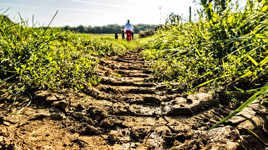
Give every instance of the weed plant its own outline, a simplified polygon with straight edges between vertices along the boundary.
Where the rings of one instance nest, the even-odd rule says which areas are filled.
[[[268,9],[267,0],[255,1],[249,1],[243,10],[231,8],[227,0],[227,9],[219,14],[213,11],[211,3],[203,12],[210,12],[209,16],[200,15],[199,21],[186,23],[176,22],[176,24],[168,24],[162,27],[144,46],[146,50],[142,52],[145,59],[152,61],[151,67],[158,80],[170,82],[177,82],[185,86],[185,89],[191,92],[205,86],[211,88],[225,87],[224,88],[227,95],[236,99],[239,98],[245,102],[232,113],[214,126],[215,127],[223,123],[242,110],[257,99],[262,98],[262,102],[268,106],[267,92],[268,92],[268,30]]]
[[[71,32],[63,32],[58,29],[48,28],[35,28],[29,27],[24,23],[14,23],[4,16],[0,16],[0,21],[0,88],[0,95],[6,94],[16,97],[20,95],[30,93],[35,90],[42,89],[50,89],[55,90],[63,88],[72,88],[76,90],[80,90],[96,84],[100,81],[99,77],[95,74],[95,68],[98,63],[98,58],[104,56],[116,55],[126,52],[127,48],[123,43],[106,40],[81,38]]]
[[[209,86],[214,87],[231,85],[243,90],[247,90],[261,87],[267,80],[267,69],[268,53],[267,48],[268,40],[268,35],[267,6],[263,0],[260,4],[257,0],[252,3],[248,3],[244,10],[228,8],[220,15],[216,13],[212,13],[212,17],[210,20],[201,16],[198,22],[179,23],[165,26],[143,46],[147,49],[143,52],[145,59],[154,61],[151,65],[154,72],[160,81],[173,81],[178,82],[190,89],[196,89],[203,86]]]

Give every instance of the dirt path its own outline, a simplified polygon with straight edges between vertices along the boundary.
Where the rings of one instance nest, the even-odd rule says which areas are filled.
[[[16,103],[10,105],[6,99],[1,99],[0,138],[0,149],[107,149],[124,150],[135,149],[211,149],[215,148],[232,149],[250,147],[253,141],[258,149],[266,149],[262,142],[266,142],[253,137],[248,143],[243,142],[251,135],[247,132],[241,133],[246,127],[254,123],[245,123],[247,119],[239,117],[227,124],[226,126],[208,131],[209,128],[223,117],[230,113],[232,109],[223,97],[214,92],[201,92],[191,95],[183,95],[181,89],[175,85],[171,85],[171,88],[161,83],[152,83],[153,75],[144,61],[139,55],[139,51],[126,53],[124,56],[117,56],[101,60],[100,64],[97,69],[99,74],[103,79],[99,85],[76,95],[71,94],[68,90],[62,93],[54,93],[46,91],[40,91],[36,92],[32,102],[26,106],[16,105]],[[253,130],[260,126],[265,126],[264,120],[255,120]],[[259,134],[263,140],[268,136],[262,129]],[[256,117],[256,113],[246,113],[248,118]],[[233,127],[239,125],[243,127],[238,129]],[[254,108],[260,106],[254,105]]]

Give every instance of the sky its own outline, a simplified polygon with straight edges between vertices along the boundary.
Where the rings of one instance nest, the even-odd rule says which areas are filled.
[[[75,26],[82,25],[86,26],[90,25],[93,26],[98,26],[110,24],[119,24],[121,25],[125,24],[128,18],[132,24],[137,24],[141,23],[146,24],[156,24],[163,23],[169,14],[173,12],[187,18],[189,14],[189,6],[192,6],[194,12],[198,6],[191,1],[193,0],[0,0],[0,14],[4,14],[9,16],[12,20],[18,22],[19,18],[19,14],[26,20],[28,20],[28,24],[32,25],[32,17],[36,25],[40,26],[47,25],[57,10],[59,11],[55,19],[52,24],[52,26],[66,26],[64,25]],[[6,8],[9,11],[5,12]]]

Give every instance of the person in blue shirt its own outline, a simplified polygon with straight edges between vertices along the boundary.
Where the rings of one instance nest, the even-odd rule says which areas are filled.
[[[127,23],[124,28],[124,32],[125,32],[127,36],[127,40],[129,41],[132,40],[133,28],[133,26],[131,25],[129,20],[127,20]]]

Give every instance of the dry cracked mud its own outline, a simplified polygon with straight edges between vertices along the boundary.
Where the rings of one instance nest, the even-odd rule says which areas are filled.
[[[221,96],[220,92],[214,91],[199,92],[195,94],[189,95],[182,94],[183,89],[176,84],[168,85],[152,82],[154,78],[152,73],[146,63],[139,54],[140,50],[136,51],[130,52],[122,56],[116,56],[108,58],[102,58],[97,68],[98,75],[102,77],[101,83],[84,91],[83,93],[74,94],[67,89],[63,92],[57,93],[49,91],[37,91],[31,101],[22,105],[19,100],[14,102],[4,98],[0,98],[0,149],[8,150],[15,149],[41,149],[45,150],[50,149],[101,149],[128,150],[136,149],[140,150],[169,149],[183,150],[218,149],[230,150],[239,149],[248,149],[265,150],[268,143],[268,131],[267,111],[256,102],[230,120],[222,126],[209,130],[215,123],[230,113],[233,109],[226,98]]]

